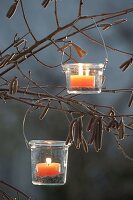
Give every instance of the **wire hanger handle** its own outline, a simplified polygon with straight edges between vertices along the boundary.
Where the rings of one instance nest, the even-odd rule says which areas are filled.
[[[92,16],[91,20],[92,19],[99,34],[101,38],[105,52],[105,56],[104,67],[105,69],[109,59],[107,58],[109,57],[108,54],[107,49],[104,38],[103,39],[102,31],[101,33],[100,29],[97,24],[94,18]],[[77,18],[70,29],[69,29],[65,39],[67,42],[68,36],[70,33],[72,29],[74,24],[78,21],[78,18]],[[62,52],[61,63],[61,67],[63,64],[64,56],[65,48]],[[65,45],[65,42],[64,43]]]
[[[108,62],[109,59],[108,56],[109,58],[106,46],[105,41],[103,37],[102,32],[101,33],[100,29],[97,24],[94,18],[92,18],[93,21],[96,27],[97,31],[98,31],[102,41],[105,52],[105,57],[104,68],[105,68]]]
[[[46,100],[46,98],[42,98],[40,99],[36,101],[35,100],[35,105],[33,106],[31,106],[27,109],[23,119],[23,124],[22,122],[23,126],[22,124],[23,128],[22,127],[23,131],[23,135],[25,143],[28,149],[30,148],[30,146],[28,140],[26,136],[25,127],[26,119],[32,108],[36,107],[38,105],[36,104],[43,100]]]
[[[30,148],[30,146],[28,140],[26,136],[25,130],[25,126],[26,118],[32,107],[31,105],[26,111],[26,112],[23,119],[23,135],[25,143],[28,149]]]
[[[26,120],[29,113],[30,115],[30,113],[35,111],[36,109],[36,107],[37,109],[39,105],[37,104],[39,103],[46,100],[48,101],[48,102],[47,106],[50,102],[50,99],[45,98],[41,98],[41,99],[36,100],[34,104],[35,105],[30,105],[28,109],[26,111],[23,119],[22,126],[23,135],[24,141],[26,145],[26,146],[29,150],[30,148],[29,142],[26,135],[25,126]],[[31,110],[32,109],[34,110]]]

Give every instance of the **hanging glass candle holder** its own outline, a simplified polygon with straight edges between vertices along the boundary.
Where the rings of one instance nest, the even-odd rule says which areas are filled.
[[[32,178],[32,183],[35,185],[63,185],[66,183],[67,167],[68,153],[68,149],[70,145],[65,145],[65,141],[42,140],[31,140],[29,143],[31,150],[31,158]]]
[[[64,71],[65,71],[66,76],[67,92],[70,94],[93,94],[100,93],[103,83],[103,74],[104,64],[100,63],[72,63],[68,64],[65,64],[62,66]]]

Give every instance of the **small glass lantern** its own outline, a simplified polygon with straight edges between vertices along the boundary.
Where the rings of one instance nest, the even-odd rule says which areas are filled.
[[[29,143],[29,144],[31,148],[31,158],[32,178],[32,183],[35,185],[63,185],[66,183],[67,167],[68,153],[68,149],[70,145],[65,145],[65,141],[39,140],[31,140]]]
[[[64,64],[62,67],[66,74],[67,92],[70,94],[93,94],[100,93],[101,91],[102,86],[103,82],[103,74],[104,64],[100,63],[72,63],[68,64]]]

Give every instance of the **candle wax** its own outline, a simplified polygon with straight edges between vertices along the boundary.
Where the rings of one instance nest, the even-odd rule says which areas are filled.
[[[73,88],[94,88],[95,86],[95,76],[89,75],[71,75],[70,78],[70,87]]]
[[[37,177],[38,176],[42,177],[49,176],[54,176],[59,175],[61,170],[61,166],[60,163],[49,163],[51,164],[43,163],[38,163],[36,166]]]

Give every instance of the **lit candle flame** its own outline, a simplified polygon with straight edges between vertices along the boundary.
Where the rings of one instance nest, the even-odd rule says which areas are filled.
[[[79,64],[79,70],[78,68],[79,75],[83,75],[83,65],[81,64]]]
[[[46,162],[48,165],[51,164],[52,161],[51,158],[46,158]]]

